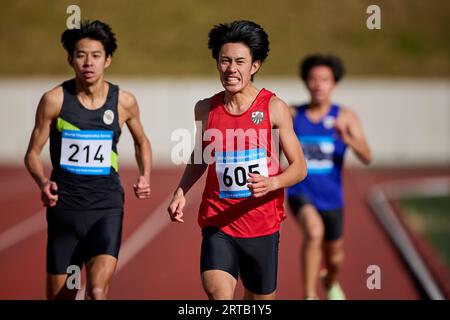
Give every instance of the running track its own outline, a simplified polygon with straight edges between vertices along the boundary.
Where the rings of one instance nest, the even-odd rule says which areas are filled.
[[[196,224],[197,212],[203,186],[203,180],[188,193],[188,201],[184,224],[169,223],[166,208],[168,199],[178,182],[181,170],[157,169],[152,173],[152,195],[150,200],[141,201],[134,198],[131,187],[136,177],[136,170],[121,169],[122,183],[126,191],[126,201],[124,227],[120,265],[113,280],[109,297],[113,299],[206,299],[200,284],[199,269],[200,230]],[[345,236],[346,262],[341,275],[341,282],[349,299],[419,299],[420,295],[413,280],[392,244],[371,212],[366,201],[368,191],[374,183],[408,177],[420,177],[446,175],[450,174],[450,169],[406,170],[378,170],[364,171],[353,169],[345,171],[345,192],[347,205],[345,219]],[[0,172],[0,276],[0,299],[45,299],[45,264],[46,226],[37,188],[24,169],[19,167],[1,167]],[[300,232],[289,214],[281,229],[278,283],[278,299],[300,299],[299,251],[301,244]],[[378,265],[381,269],[381,290],[369,290],[366,286],[366,270],[369,265]],[[242,298],[243,291],[239,283],[235,298]]]

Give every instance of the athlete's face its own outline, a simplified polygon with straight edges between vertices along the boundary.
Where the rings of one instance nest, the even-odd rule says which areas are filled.
[[[76,43],[74,52],[72,57],[69,56],[69,62],[73,68],[78,79],[88,83],[93,83],[103,76],[104,70],[111,64],[111,56],[106,57],[106,53],[101,42],[89,38],[85,38],[80,40]]]
[[[222,47],[219,53],[219,57],[217,63],[217,67],[220,75],[220,79],[224,88],[229,92],[239,92],[251,82],[251,76],[255,74],[259,69],[261,65],[261,61],[256,61],[252,62],[252,58],[249,47],[242,43],[225,43]]]
[[[332,92],[335,87],[335,82],[331,68],[327,66],[316,66],[310,69],[306,84],[307,88],[310,92],[312,103],[321,103],[326,102],[330,99]]]

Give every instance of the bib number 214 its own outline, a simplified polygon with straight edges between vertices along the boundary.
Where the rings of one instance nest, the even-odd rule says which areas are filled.
[[[79,130],[80,131],[70,130],[63,130],[62,134],[61,153],[60,165],[63,170],[76,174],[83,175],[106,175],[110,174],[113,132],[109,131]]]

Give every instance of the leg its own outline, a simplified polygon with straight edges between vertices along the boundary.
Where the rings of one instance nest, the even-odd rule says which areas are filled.
[[[273,292],[269,294],[257,294],[245,288],[244,296],[243,299],[246,300],[275,300],[276,295],[276,291]]]
[[[123,213],[121,208],[116,209],[100,210],[89,213],[93,223],[87,234],[85,239],[86,253],[86,271],[87,277],[86,282],[86,299],[102,300],[107,298],[109,287],[111,280],[116,268],[121,242]]]
[[[233,299],[239,271],[238,257],[234,242],[232,238],[216,228],[211,227],[207,227],[202,230],[203,238],[201,248],[201,279],[204,290],[210,300],[214,300]]]
[[[337,281],[337,277],[340,270],[342,266],[344,259],[343,240],[341,239],[331,241],[325,241],[323,249],[324,249],[324,257],[325,263],[327,270],[327,275],[325,278],[324,284],[326,289],[330,289],[333,284]]]
[[[209,270],[204,272],[203,272],[201,276],[202,280],[202,284],[206,294],[210,300],[231,300],[234,298],[234,294],[235,288],[237,281],[232,275],[227,272],[220,270]]]
[[[278,263],[279,232],[275,232],[274,234],[252,238],[240,239],[235,239],[238,247],[241,276],[245,291],[243,300],[274,300],[276,295]]]
[[[78,212],[74,212],[50,207],[47,210],[47,215],[48,229],[46,269],[47,269],[46,286],[46,291],[47,299],[52,300],[75,300],[78,290],[75,288],[69,289],[67,285],[68,273],[68,267],[72,265],[77,265],[81,268],[83,264],[83,249],[77,231],[79,225]]]
[[[86,300],[105,300],[107,297],[109,286],[117,264],[117,260],[115,257],[108,255],[100,255],[90,259],[86,265],[87,278],[86,289]]]
[[[66,284],[67,278],[68,276],[65,274],[53,274],[47,273],[46,288],[47,300],[75,300],[78,290],[76,289],[69,289]]]
[[[314,206],[310,204],[305,204],[300,210],[297,221],[299,222],[304,234],[304,239],[301,256],[302,258],[302,266],[303,272],[302,276],[304,284],[304,294],[305,298],[317,298],[317,294],[316,289],[320,266],[321,261],[323,236],[324,236],[324,226],[321,218],[318,212]]]
[[[344,259],[343,242],[342,238],[343,228],[343,210],[339,209],[338,210],[322,211],[321,213],[325,226],[325,241],[323,245],[323,249],[325,265],[327,269],[326,275],[323,279],[323,283],[327,293],[328,299],[333,300],[341,300],[345,299],[345,295],[337,280],[338,274],[342,266]]]
[[[324,237],[325,241],[323,245],[324,260],[327,270],[327,275],[324,280],[325,289],[330,289],[337,279],[337,275],[343,263],[344,257],[342,234],[343,234],[343,211],[341,208],[336,210],[322,211],[321,213],[324,223],[326,232]]]

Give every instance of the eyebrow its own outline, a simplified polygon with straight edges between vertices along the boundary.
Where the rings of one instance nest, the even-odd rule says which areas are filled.
[[[227,56],[222,55],[221,58],[222,59],[233,59]],[[234,60],[244,60],[247,58],[243,57],[239,57]]]
[[[100,53],[103,51],[99,50],[90,51],[80,50],[76,50],[76,53],[90,53],[88,52],[95,53]]]

